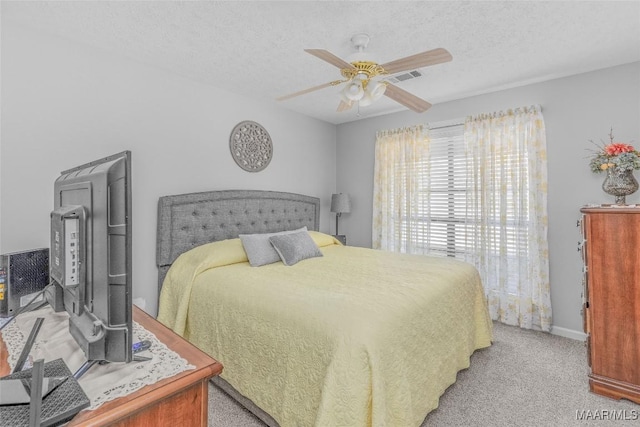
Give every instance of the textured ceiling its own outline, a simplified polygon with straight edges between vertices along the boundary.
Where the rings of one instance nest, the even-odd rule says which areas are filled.
[[[336,88],[331,87],[279,103],[274,98],[341,78],[338,69],[305,52],[304,48],[322,48],[344,59],[354,51],[349,40],[355,33],[369,33],[371,40],[367,50],[381,63],[439,47],[447,48],[454,61],[421,69],[423,77],[397,84],[402,88],[434,104],[473,95],[636,61],[640,61],[640,1],[615,2],[611,1],[528,2],[518,1],[459,2],[449,1],[396,2],[386,1],[352,2],[300,1],[290,2],[242,1],[229,2],[211,1],[10,2],[1,1],[2,18],[113,52],[194,80],[277,105],[335,124],[406,109],[385,97],[371,106],[340,113],[335,112],[339,99]]]

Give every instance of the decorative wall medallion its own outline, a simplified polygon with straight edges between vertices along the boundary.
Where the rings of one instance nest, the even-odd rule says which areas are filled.
[[[250,172],[257,172],[265,169],[271,160],[273,152],[272,140],[266,129],[256,122],[250,121],[244,121],[236,125],[232,131],[230,137],[230,149],[232,156],[237,164],[243,169]]]

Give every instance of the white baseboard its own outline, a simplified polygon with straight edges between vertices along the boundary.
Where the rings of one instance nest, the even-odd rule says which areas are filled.
[[[560,336],[576,340],[582,341],[586,341],[586,335],[584,332],[555,326],[552,326],[551,330],[551,334]]]

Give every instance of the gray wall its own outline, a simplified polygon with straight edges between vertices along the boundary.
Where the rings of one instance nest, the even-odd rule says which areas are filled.
[[[421,115],[405,112],[372,118],[337,126],[337,190],[352,195],[352,213],[341,216],[340,231],[347,235],[349,244],[367,247],[371,245],[372,204],[375,132],[379,130],[442,121],[533,104],[541,104],[546,126],[548,150],[548,202],[549,222],[550,276],[555,333],[579,338],[582,329],[581,308],[581,265],[577,251],[579,234],[575,225],[580,216],[579,208],[586,203],[612,203],[615,199],[600,190],[604,175],[591,173],[588,165],[591,146],[589,140],[608,142],[608,132],[612,126],[617,141],[630,142],[640,150],[640,62],[626,65],[440,104]],[[640,191],[627,198],[627,203],[640,203]]]
[[[222,189],[259,189],[303,193],[321,198],[321,230],[329,232],[333,219],[329,212],[330,196],[335,190],[335,126],[285,110],[272,104],[246,98],[188,80],[97,49],[26,29],[2,21],[0,189],[0,253],[4,253],[49,246],[49,214],[53,205],[53,182],[61,171],[126,149],[132,150],[134,297],[146,299],[146,309],[154,315],[156,308],[156,290],[155,243],[157,199],[163,195]],[[260,173],[245,172],[234,163],[228,148],[228,138],[233,127],[242,120],[254,120],[266,127],[273,141],[275,153],[269,166]]]

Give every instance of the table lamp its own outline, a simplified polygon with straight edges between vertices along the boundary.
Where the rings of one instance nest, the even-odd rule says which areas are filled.
[[[342,213],[349,213],[351,208],[350,199],[348,194],[338,193],[340,194],[332,194],[331,203],[331,207],[330,211],[336,213],[336,235],[339,235],[338,228],[338,224],[339,218]]]

